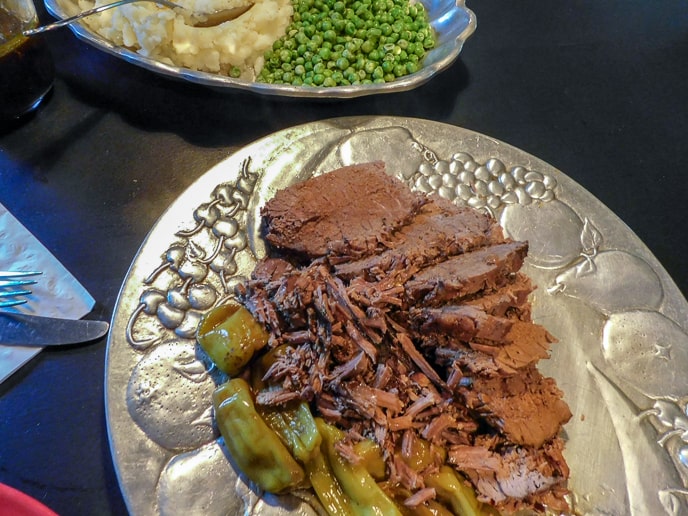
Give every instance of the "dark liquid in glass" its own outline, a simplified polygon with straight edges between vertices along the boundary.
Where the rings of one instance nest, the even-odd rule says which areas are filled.
[[[0,122],[16,119],[33,110],[48,92],[52,86],[54,78],[54,65],[51,54],[43,37],[39,36],[24,37],[21,33],[23,28],[20,20],[13,14],[0,7]]]

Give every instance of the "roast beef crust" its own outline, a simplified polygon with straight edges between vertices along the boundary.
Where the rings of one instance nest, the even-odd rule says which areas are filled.
[[[440,460],[418,472],[399,458],[419,438],[447,450],[449,463],[471,481],[481,501],[489,502],[504,511],[548,507],[565,511],[568,473],[560,430],[572,415],[553,379],[541,376],[536,366],[557,339],[532,321],[528,296],[533,288],[527,277],[519,271],[527,254],[527,243],[508,240],[494,220],[486,215],[439,199],[412,193],[405,185],[387,175],[382,162],[346,167],[282,190],[262,210],[265,238],[283,257],[269,257],[259,262],[249,280],[237,288],[237,297],[270,332],[269,347],[289,346],[263,377],[272,389],[257,395],[257,403],[280,405],[296,398],[309,401],[315,414],[347,431],[347,442],[340,443],[340,452],[349,460],[355,460],[350,444],[364,438],[374,439],[383,449],[388,471],[387,485],[398,485],[411,494],[407,505],[421,505],[434,496],[422,479],[442,465]]]

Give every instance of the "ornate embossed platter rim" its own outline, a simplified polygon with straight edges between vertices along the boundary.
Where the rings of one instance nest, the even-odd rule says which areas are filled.
[[[254,509],[262,514],[308,507],[290,499],[265,502],[234,475],[210,426],[208,389],[219,380],[193,347],[193,331],[202,311],[230,294],[232,282],[247,274],[263,250],[257,227],[259,206],[280,187],[352,162],[381,159],[413,188],[436,193],[493,213],[512,237],[531,241],[531,252],[525,268],[538,287],[533,296],[534,317],[560,339],[549,361],[542,364],[543,373],[555,376],[575,416],[566,428],[567,456],[572,472],[571,481],[579,511],[612,514],[670,514],[685,510],[688,463],[688,417],[686,413],[688,381],[679,374],[688,363],[688,304],[665,270],[630,229],[593,196],[560,171],[519,149],[469,130],[425,120],[391,117],[353,117],[321,121],[286,129],[244,147],[204,174],[168,208],[145,239],[122,285],[109,336],[106,370],[107,421],[115,468],[130,511],[138,515],[169,513],[170,506],[186,512],[203,507],[204,512]]]

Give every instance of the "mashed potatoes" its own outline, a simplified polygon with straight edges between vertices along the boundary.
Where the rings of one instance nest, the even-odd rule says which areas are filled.
[[[84,20],[90,29],[117,45],[127,47],[143,55],[165,63],[197,70],[236,76],[240,74],[241,79],[253,80],[262,67],[264,51],[271,47],[272,43],[283,35],[290,22],[293,11],[291,0],[253,0],[255,5],[237,18],[214,27],[195,27],[189,13],[209,13],[244,5],[250,0],[172,0],[189,12],[180,12],[145,1],[126,5],[100,13]],[[80,0],[79,7],[83,9],[94,7],[91,2]],[[113,0],[96,0],[95,6],[111,2]]]

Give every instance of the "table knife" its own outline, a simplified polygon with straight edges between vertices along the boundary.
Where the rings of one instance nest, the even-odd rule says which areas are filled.
[[[64,319],[38,316],[19,313],[0,311],[0,344],[39,347],[68,345],[88,342],[98,339],[106,334],[110,326],[106,321]]]

